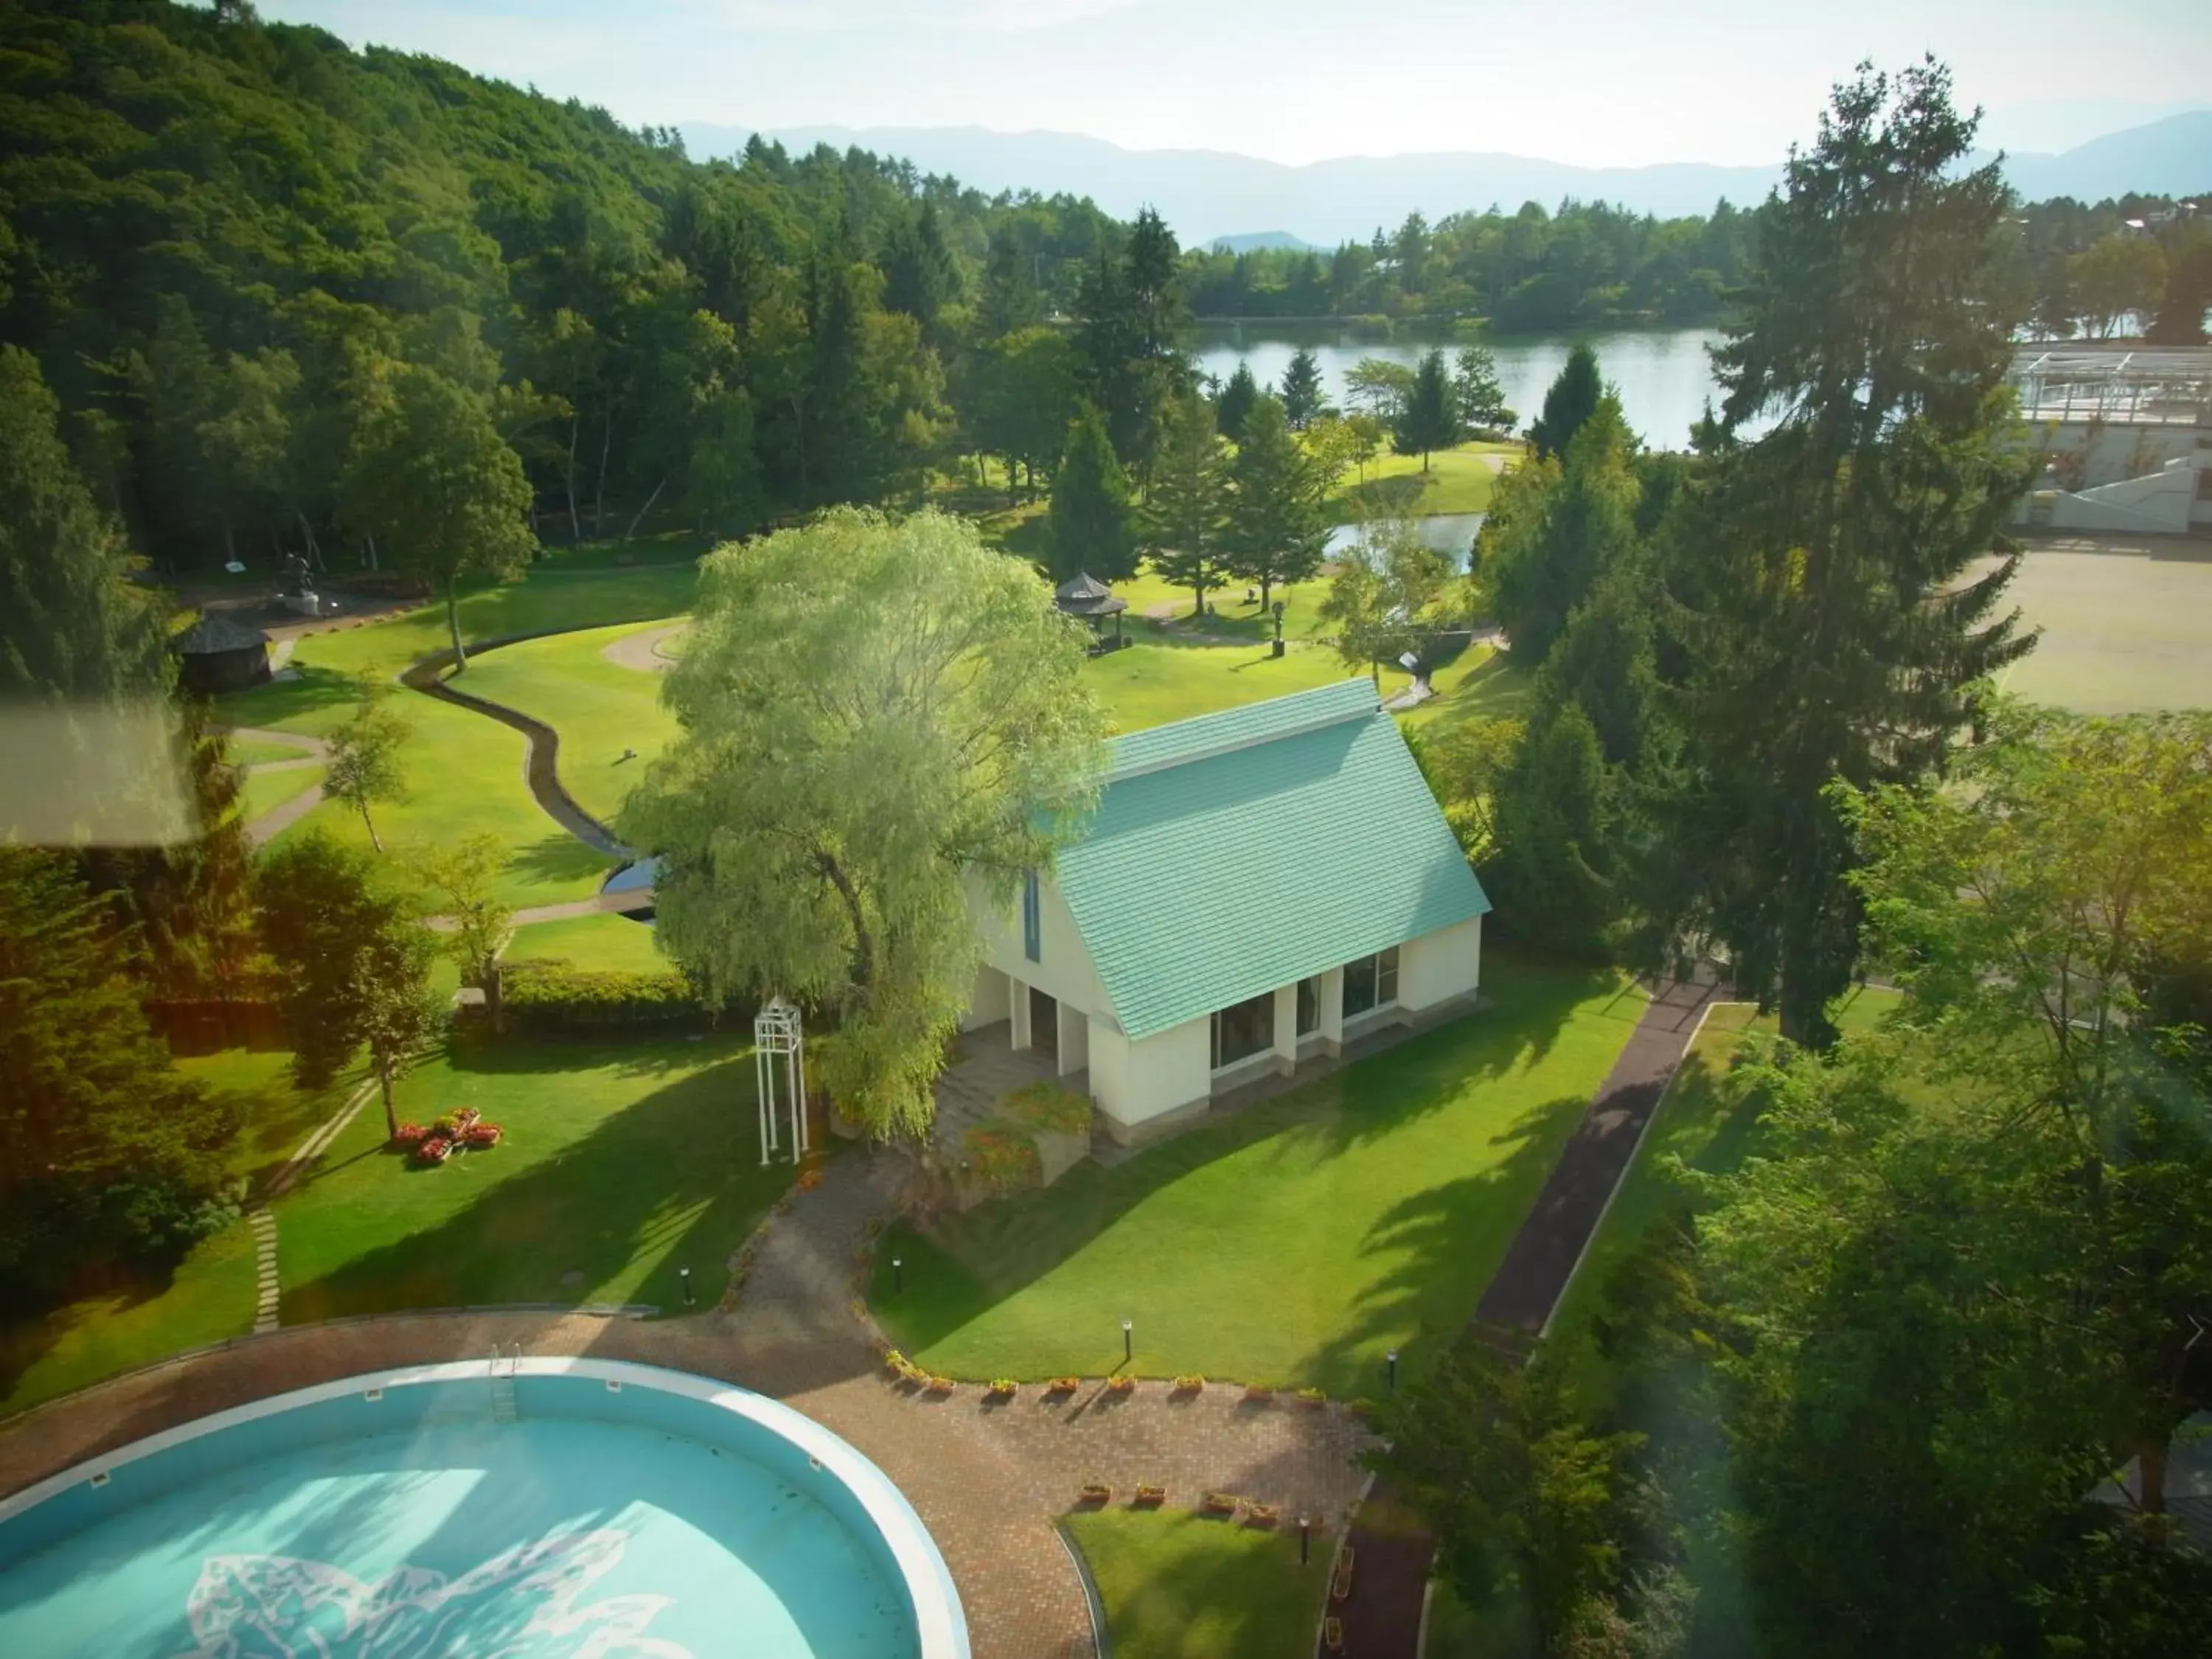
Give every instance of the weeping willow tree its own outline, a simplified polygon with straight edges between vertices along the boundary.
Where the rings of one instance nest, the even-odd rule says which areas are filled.
[[[816,1069],[846,1114],[880,1134],[920,1132],[932,1115],[931,1084],[981,964],[978,916],[1008,909],[1025,871],[1047,868],[1092,800],[1103,757],[1103,713],[1080,678],[1086,634],[1054,608],[1050,589],[1027,565],[988,549],[964,521],[928,512],[901,520],[840,508],[802,527],[720,549],[703,562],[695,629],[663,691],[682,732],[626,804],[619,826],[625,841],[659,858],[654,898],[663,944],[716,1005],[781,994],[829,1012],[839,1024]]]

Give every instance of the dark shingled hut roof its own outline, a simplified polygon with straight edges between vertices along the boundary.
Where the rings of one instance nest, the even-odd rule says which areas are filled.
[[[1079,574],[1077,577],[1059,585],[1055,591],[1055,604],[1066,614],[1080,617],[1097,617],[1111,615],[1126,611],[1127,602],[1113,595],[1109,587],[1085,574]]]
[[[217,612],[204,613],[195,624],[172,641],[173,648],[184,655],[210,655],[268,646],[268,635],[260,629],[235,621]]]

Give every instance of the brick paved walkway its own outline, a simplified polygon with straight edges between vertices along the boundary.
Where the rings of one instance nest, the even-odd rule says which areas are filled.
[[[818,1189],[797,1194],[763,1234],[735,1305],[684,1319],[644,1322],[527,1312],[388,1317],[278,1331],[111,1382],[0,1424],[0,1495],[164,1427],[287,1389],[392,1365],[480,1357],[510,1341],[533,1355],[583,1355],[665,1365],[737,1382],[784,1399],[860,1447],[902,1488],[935,1536],[963,1595],[977,1659],[1088,1659],[1092,1651],[1083,1590],[1050,1525],[1090,1479],[1127,1491],[1140,1481],[1165,1484],[1170,1507],[1192,1507],[1203,1490],[1220,1489],[1324,1520],[1312,1570],[1322,1571],[1362,1480],[1352,1458],[1369,1440],[1358,1419],[1334,1407],[1245,1404],[1234,1389],[1214,1389],[1185,1404],[1153,1382],[1116,1402],[1096,1379],[1071,1398],[1045,1400],[1030,1390],[1006,1407],[986,1406],[974,1384],[934,1401],[890,1382],[850,1305],[857,1252],[905,1178],[901,1159],[856,1152],[831,1161]]]

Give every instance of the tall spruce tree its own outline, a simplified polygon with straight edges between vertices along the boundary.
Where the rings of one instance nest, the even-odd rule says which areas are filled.
[[[1589,345],[1578,343],[1571,349],[1567,361],[1547,392],[1540,416],[1528,430],[1539,458],[1564,454],[1577,432],[1595,410],[1605,392],[1595,353]]]
[[[1052,534],[1051,567],[1055,580],[1065,581],[1084,573],[1109,582],[1133,575],[1137,559],[1130,489],[1112,445],[1103,415],[1087,404],[1068,428],[1066,447],[1054,477],[1050,507]]]
[[[1225,582],[1231,574],[1226,565],[1227,491],[1224,447],[1215,430],[1213,409],[1202,397],[1180,398],[1167,412],[1147,496],[1140,514],[1141,544],[1154,570],[1169,581],[1194,592],[1194,617],[1204,617],[1206,592]]]
[[[1244,424],[1261,392],[1248,362],[1240,359],[1237,368],[1222,388],[1215,404],[1215,423],[1221,434],[1233,442],[1242,441]]]
[[[1303,432],[1324,409],[1322,382],[1316,356],[1310,348],[1301,347],[1294,355],[1283,374],[1279,394],[1284,404],[1286,420],[1293,430]]]
[[[1410,388],[1400,409],[1393,430],[1393,447],[1399,454],[1420,454],[1425,474],[1429,471],[1431,451],[1451,447],[1461,434],[1455,393],[1440,349],[1431,349],[1419,361]]]
[[[1032,261],[1024,254],[1011,226],[1001,225],[992,232],[988,243],[982,289],[977,306],[976,323],[981,338],[994,341],[1039,322],[1042,307],[1035,282]]]
[[[2011,198],[1996,165],[1964,170],[1976,123],[1953,109],[1948,71],[1931,60],[1891,78],[1865,67],[1836,91],[1814,147],[1789,162],[1786,193],[1771,205],[1739,317],[1714,356],[1727,395],[1707,483],[1698,492],[1682,544],[1695,549],[1702,611],[1676,595],[1670,625],[1693,667],[1683,703],[1689,774],[1662,844],[1674,850],[1654,888],[1656,917],[1672,939],[1720,943],[1739,988],[1778,1008],[1785,1035],[1817,1048],[1834,1039],[1826,1006],[1849,983],[1857,955],[1860,907],[1845,878],[1856,861],[1850,836],[1826,793],[1831,782],[1917,784],[1936,772],[1970,713],[1969,687],[2031,648],[1996,607],[2017,566],[2016,555],[1974,576],[2030,479],[2005,382],[2016,319],[1998,304],[1990,247]],[[1745,430],[1762,416],[1774,423],[1752,441]]]
[[[1257,399],[1246,422],[1243,438],[1230,466],[1231,496],[1231,522],[1225,544],[1233,574],[1259,584],[1263,612],[1275,586],[1306,580],[1319,569],[1326,548],[1328,530],[1322,507],[1329,477],[1288,427],[1281,400],[1265,393]]]
[[[1531,668],[1541,663],[1604,571],[1626,556],[1638,543],[1636,513],[1640,492],[1630,435],[1616,400],[1607,396],[1581,428],[1556,470],[1549,460],[1534,463],[1499,491],[1493,520],[1483,526],[1481,573],[1516,663]]]

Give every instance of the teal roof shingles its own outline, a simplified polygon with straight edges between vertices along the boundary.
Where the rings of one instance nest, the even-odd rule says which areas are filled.
[[[1060,853],[1057,880],[1125,1033],[1139,1039],[1339,964],[1486,913],[1491,907],[1389,715],[1381,712],[1368,682],[1352,681],[1130,735],[1115,741],[1109,782],[1083,838]]]

